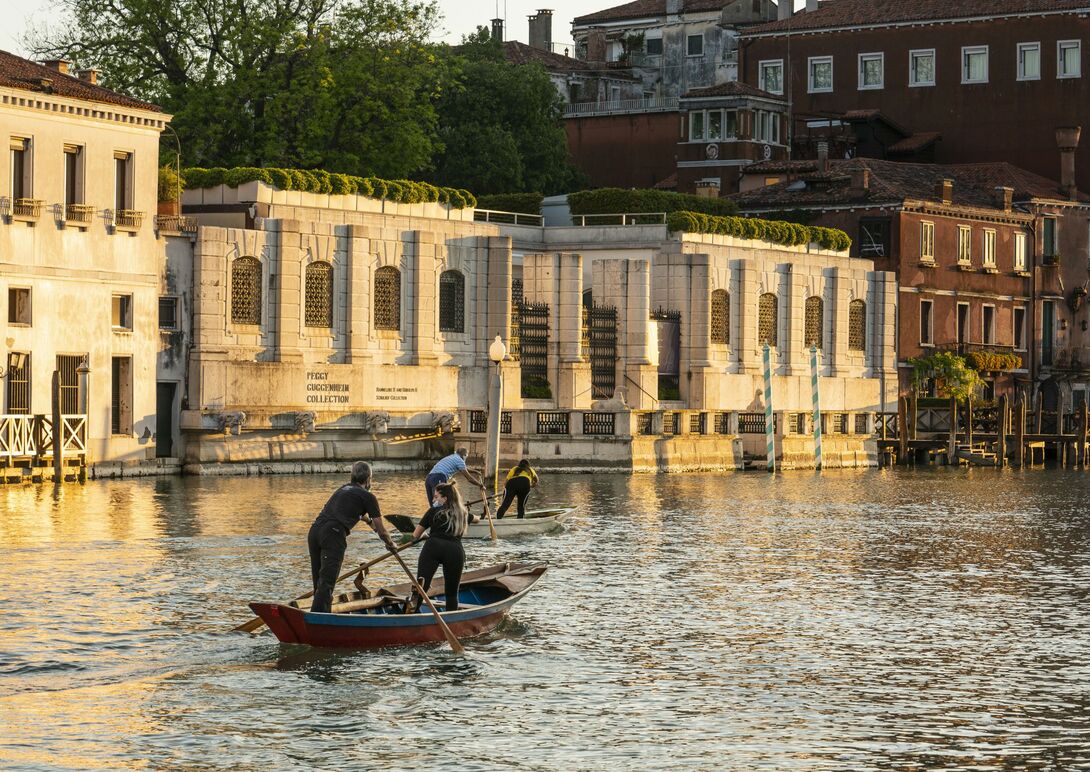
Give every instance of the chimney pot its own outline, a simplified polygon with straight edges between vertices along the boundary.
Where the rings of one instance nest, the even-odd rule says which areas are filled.
[[[997,186],[994,190],[994,202],[996,207],[1001,209],[1005,212],[1010,212],[1012,209],[1014,188],[1002,186]]]
[[[536,49],[552,52],[552,9],[539,9],[535,15],[529,16],[529,45]]]
[[[1081,134],[1081,127],[1058,127],[1055,132],[1056,140],[1061,156],[1061,187],[1065,195],[1071,200],[1077,200],[1078,196],[1077,184],[1075,178],[1075,153],[1078,146]]]
[[[495,18],[491,20],[491,26],[490,39],[496,42],[504,42],[504,20],[501,18]]]
[[[777,8],[778,20],[785,20],[790,18],[793,14],[793,0],[779,0]]]
[[[71,61],[64,59],[52,59],[50,60],[43,60],[40,64],[61,74],[68,74]]]
[[[949,178],[940,179],[936,184],[936,196],[940,199],[943,204],[948,205],[952,203],[954,180]]]
[[[863,191],[869,190],[870,178],[870,170],[865,167],[861,167],[852,170],[851,175],[851,187],[856,190]]]
[[[97,85],[99,71],[93,67],[88,69],[82,69],[77,71],[77,75],[80,80],[93,85]]]
[[[701,179],[696,182],[695,189],[696,196],[703,198],[718,198],[720,193],[720,181],[713,179]]]

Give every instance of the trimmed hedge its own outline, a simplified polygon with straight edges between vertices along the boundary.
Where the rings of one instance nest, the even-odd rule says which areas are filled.
[[[233,188],[252,181],[261,181],[277,189],[337,195],[357,195],[407,204],[432,202],[447,204],[456,209],[476,207],[477,200],[468,190],[453,188],[441,188],[429,183],[405,180],[386,180],[314,170],[244,167],[207,169],[192,166],[182,171],[186,189],[210,188],[222,184]]]
[[[1019,355],[1011,353],[1000,353],[980,351],[973,351],[965,355],[966,363],[972,368],[980,372],[993,372],[1014,370],[1022,368],[1022,360]]]
[[[544,197],[542,193],[534,192],[530,193],[515,193],[484,195],[477,198],[477,208],[506,212],[537,215],[541,213],[541,208]]]
[[[669,214],[666,222],[670,230],[694,233],[708,233],[732,236],[745,239],[757,239],[787,246],[795,246],[816,243],[824,249],[844,251],[851,247],[851,238],[841,230],[780,221],[766,220],[753,218],[713,216],[698,212],[682,211]]]
[[[577,215],[663,212],[669,213],[680,211],[699,212],[713,215],[728,216],[737,214],[737,205],[733,200],[720,198],[706,198],[693,195],[650,189],[601,188],[568,194],[568,200],[571,213]]]

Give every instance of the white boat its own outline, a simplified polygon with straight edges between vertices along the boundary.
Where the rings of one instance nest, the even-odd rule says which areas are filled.
[[[492,518],[498,538],[508,538],[546,533],[561,528],[577,507],[557,507],[548,509],[527,510],[524,518],[518,518],[514,509],[509,510],[503,519]],[[476,538],[487,539],[491,538],[488,520],[485,518],[468,526],[463,538]],[[406,521],[411,521],[413,528],[419,523],[420,518],[416,517],[395,516],[387,517],[388,522],[400,531],[408,530]]]

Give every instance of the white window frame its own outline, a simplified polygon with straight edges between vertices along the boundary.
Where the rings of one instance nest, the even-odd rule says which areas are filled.
[[[780,128],[780,114],[776,112],[765,110],[757,110],[755,113],[755,137],[758,142],[775,145],[779,145],[781,140]]]
[[[1017,44],[1016,57],[1017,81],[1033,81],[1041,79],[1041,46],[1040,42],[1027,42]],[[1027,75],[1023,63],[1023,51],[1036,50],[1038,55],[1036,75]]]
[[[957,261],[959,265],[972,265],[972,251],[971,247],[972,237],[972,230],[970,226],[958,225],[957,230],[958,239],[957,244]]]
[[[921,347],[934,347],[934,342],[933,328],[934,326],[934,304],[933,300],[927,299],[920,299],[920,343]],[[924,315],[922,310],[925,303],[930,309],[927,315],[927,330],[924,329]]]
[[[706,142],[707,128],[707,119],[704,111],[690,111],[688,120],[689,128],[689,142]],[[700,117],[701,132],[699,136],[694,135],[694,117]]]
[[[808,93],[833,93],[835,84],[835,69],[833,56],[819,56],[817,57],[809,57],[807,70],[808,80]],[[815,88],[814,84],[813,69],[816,64],[823,64],[828,63],[830,70],[830,83],[829,87]]]
[[[1027,310],[1025,306],[1015,306],[1012,311],[1012,345],[1015,351],[1026,351],[1026,326]],[[1018,317],[1020,311],[1022,318],[1022,324],[1018,325]],[[1021,338],[1021,345],[1019,345],[1019,338]]]
[[[759,63],[759,88],[765,92],[781,95],[784,93],[784,59],[775,59],[773,60],[761,60]],[[778,67],[780,71],[780,86],[779,90],[773,90],[767,87],[766,82],[765,73],[766,67],[770,68],[774,67]]]
[[[707,142],[718,142],[723,139],[724,129],[723,109],[711,109],[705,111],[705,123]],[[719,118],[719,125],[718,136],[713,136],[712,131],[712,117],[718,113]]]
[[[961,84],[980,84],[989,82],[990,64],[989,45],[979,45],[977,46],[963,46],[961,49]],[[984,77],[980,79],[969,79],[968,56],[976,54],[983,54],[985,58]]]
[[[995,345],[996,321],[996,306],[993,304],[983,304],[981,308],[982,316],[981,314],[982,332],[981,341],[982,345]],[[986,322],[988,309],[991,309],[991,322],[990,329]]]
[[[1057,79],[1069,79],[1081,77],[1081,40],[1057,40]],[[1077,52],[1076,71],[1069,73],[1063,71],[1063,53],[1066,47],[1070,47],[1073,46]]]
[[[996,265],[996,230],[992,229],[983,229],[982,252],[982,266],[986,268],[994,268]]]
[[[971,343],[971,304],[967,302],[956,302],[955,327],[955,343],[959,345]],[[966,340],[962,341],[959,336],[960,328],[959,324],[962,316],[960,311],[963,306],[966,310],[965,319],[966,320],[965,331]]]
[[[858,55],[857,71],[858,83],[858,90],[880,90],[884,88],[884,52],[873,52],[871,53],[862,53]],[[880,79],[878,84],[874,85],[866,85],[864,82],[864,62],[876,60],[880,62]]]
[[[704,32],[693,34],[686,34],[686,58],[698,58],[704,56],[706,44],[705,36]],[[690,40],[699,37],[701,40],[701,49],[699,53],[695,54],[690,53]]]
[[[936,49],[932,48],[930,49],[918,49],[909,51],[909,87],[932,87],[936,85]],[[932,77],[930,81],[916,80],[916,76],[914,66],[916,57],[930,56],[932,63]]]
[[[920,258],[921,262],[935,262],[934,245],[934,236],[935,226],[934,222],[928,221],[920,221]]]
[[[1013,270],[1016,272],[1028,272],[1027,261],[1027,249],[1026,251],[1027,241],[1026,234],[1022,233],[1015,233],[1013,241]]]

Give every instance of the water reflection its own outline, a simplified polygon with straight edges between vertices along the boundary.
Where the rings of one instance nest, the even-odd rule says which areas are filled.
[[[401,769],[457,765],[469,769],[730,768],[734,769],[1071,768],[1089,765],[1090,626],[1084,613],[1090,589],[1090,480],[1083,473],[938,470],[765,474],[544,477],[538,504],[582,504],[568,531],[545,537],[466,543],[472,565],[508,560],[548,560],[550,572],[498,631],[467,642],[468,656],[453,658],[443,645],[364,652],[334,652],[279,645],[270,635],[251,638],[226,632],[248,616],[247,600],[288,598],[307,590],[306,528],[339,478],[174,478],[0,491],[0,763],[16,767],[374,767]],[[418,513],[421,483],[414,476],[384,475],[375,486],[386,512]],[[351,536],[350,558],[362,560],[382,553],[373,534]],[[388,562],[373,569],[369,585],[402,581],[399,567]]]

